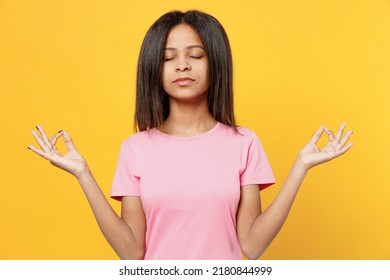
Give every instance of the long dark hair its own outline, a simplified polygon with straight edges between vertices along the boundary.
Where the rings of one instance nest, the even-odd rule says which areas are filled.
[[[192,27],[199,35],[203,43],[208,61],[209,88],[207,93],[208,107],[211,114],[216,120],[224,124],[231,126],[236,130],[236,123],[234,115],[233,100],[232,71],[232,58],[230,46],[225,30],[219,22],[212,16],[196,10],[191,10],[186,12],[176,11],[169,12],[160,17],[149,29],[143,41],[138,61],[136,95],[136,106],[134,118],[134,131],[143,131],[159,126],[169,116],[169,96],[164,90],[162,84],[162,75],[163,53],[167,37],[171,29],[179,24],[186,24]]]

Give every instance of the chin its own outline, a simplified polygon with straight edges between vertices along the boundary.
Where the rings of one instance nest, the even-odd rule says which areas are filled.
[[[177,94],[171,95],[168,94],[170,98],[171,99],[175,101],[182,102],[187,102],[185,103],[192,102],[197,103],[201,102],[205,100],[207,101],[206,95],[204,94],[197,95],[181,93],[179,94],[175,93]]]

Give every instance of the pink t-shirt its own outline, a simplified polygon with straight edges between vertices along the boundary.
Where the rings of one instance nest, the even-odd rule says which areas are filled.
[[[240,187],[250,184],[258,184],[260,190],[276,182],[265,153],[257,136],[249,129],[239,126],[237,135],[231,127],[218,122],[212,129],[203,134],[189,137],[178,137],[165,134],[155,128],[132,135],[122,143],[117,167],[110,196],[119,200],[124,196],[140,196],[145,213],[147,226],[145,259],[242,259],[236,231],[236,215],[240,198]]]

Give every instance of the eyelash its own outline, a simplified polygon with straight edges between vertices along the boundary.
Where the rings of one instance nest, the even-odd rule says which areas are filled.
[[[196,59],[200,59],[204,57],[202,56],[190,56],[190,58]],[[164,58],[163,60],[165,61],[169,61],[174,59],[175,57],[171,58]]]

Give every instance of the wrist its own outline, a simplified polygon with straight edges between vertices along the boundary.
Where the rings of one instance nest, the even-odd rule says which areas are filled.
[[[75,175],[76,179],[80,182],[81,181],[89,178],[93,175],[92,174],[87,164],[85,164]]]
[[[306,164],[304,162],[300,156],[298,156],[293,165],[293,169],[298,170],[296,171],[302,172],[306,174],[309,171],[310,167]]]

